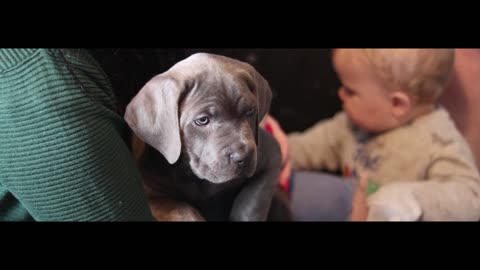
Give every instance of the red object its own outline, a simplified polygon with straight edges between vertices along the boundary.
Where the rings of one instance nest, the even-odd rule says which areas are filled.
[[[344,166],[343,175],[345,177],[351,177],[351,173],[349,168],[348,165],[346,165]]]
[[[279,184],[282,189],[288,194],[290,194],[291,190],[290,181],[292,180],[289,178],[285,179],[279,179]],[[273,129],[270,123],[265,123],[264,126],[264,130],[266,130],[269,134],[273,135]],[[286,164],[284,162],[282,165],[282,171]]]
[[[292,180],[289,178],[285,179],[280,179],[279,184],[282,189],[288,194],[292,193],[291,192],[290,181]]]
[[[268,133],[273,134],[273,130],[272,126],[268,123],[265,124],[265,129]]]

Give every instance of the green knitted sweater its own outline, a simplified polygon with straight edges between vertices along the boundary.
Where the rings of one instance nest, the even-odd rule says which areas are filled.
[[[0,220],[15,221],[33,220],[39,221],[131,221],[152,220],[146,199],[142,190],[141,179],[125,143],[121,135],[125,127],[122,117],[116,113],[115,100],[109,81],[98,64],[86,51],[80,50],[40,49],[0,49]]]

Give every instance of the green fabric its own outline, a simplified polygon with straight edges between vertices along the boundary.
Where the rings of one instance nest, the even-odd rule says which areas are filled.
[[[121,135],[125,127],[122,117],[116,113],[114,96],[109,81],[96,61],[85,50],[35,49],[0,49],[0,220],[73,221],[132,221],[153,220],[141,184],[141,178],[127,147]]]
[[[380,187],[380,185],[375,183],[372,179],[369,179],[368,182],[367,190],[367,194],[368,196],[376,192]]]

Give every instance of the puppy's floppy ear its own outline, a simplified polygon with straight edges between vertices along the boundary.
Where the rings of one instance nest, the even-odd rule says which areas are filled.
[[[270,109],[272,97],[272,92],[269,84],[263,76],[252,67],[250,71],[251,78],[253,79],[253,85],[249,85],[252,92],[255,96],[257,101],[257,106],[256,131],[255,141],[258,146],[260,142],[259,139],[259,124],[263,119]]]
[[[161,74],[153,78],[145,85],[128,105],[126,111],[124,118],[133,131],[143,140],[150,145],[158,150],[167,160],[171,164],[175,163],[179,158],[181,150],[181,144],[179,124],[178,105],[180,96],[185,90],[185,86],[172,77]]]
[[[269,84],[264,77],[254,70],[252,75],[254,82],[254,86],[252,90],[253,94],[256,96],[258,108],[258,122],[260,122],[269,111],[270,109],[272,97],[272,92]]]

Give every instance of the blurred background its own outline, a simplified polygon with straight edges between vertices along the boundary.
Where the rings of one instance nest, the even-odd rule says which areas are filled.
[[[331,64],[330,53],[329,48],[316,49],[211,49],[207,48],[195,49],[161,48],[163,49],[90,49],[90,51],[102,66],[109,77],[117,96],[120,110],[123,116],[124,108],[146,82],[154,76],[167,70],[176,63],[197,52],[206,52],[224,55],[246,62],[254,66],[268,81],[272,89],[273,95],[271,114],[278,119],[285,131],[303,130],[320,120],[331,116],[341,109],[336,93],[340,84]]]

